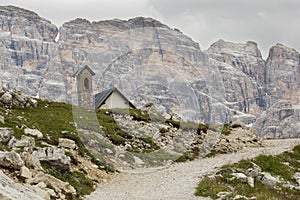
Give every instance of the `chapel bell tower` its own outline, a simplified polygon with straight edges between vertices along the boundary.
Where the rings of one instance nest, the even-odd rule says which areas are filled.
[[[79,69],[74,75],[76,79],[77,85],[78,102],[78,106],[87,109],[92,109],[94,108],[93,101],[93,93],[92,78],[95,74],[91,68],[89,66],[85,65],[85,66]]]

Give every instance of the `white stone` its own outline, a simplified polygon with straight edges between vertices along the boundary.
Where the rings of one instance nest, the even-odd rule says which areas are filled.
[[[5,117],[1,115],[0,116],[0,123],[5,124]]]
[[[71,158],[65,155],[65,150],[60,148],[50,147],[45,147],[43,148],[38,148],[38,150],[37,151],[33,151],[32,156],[37,158],[41,161],[48,161],[50,165],[52,165],[59,168],[59,170],[64,171],[70,171],[71,169]]]
[[[7,144],[11,138],[14,132],[13,129],[9,128],[0,128],[0,143]]]
[[[24,131],[25,134],[29,135],[34,136],[40,139],[41,138],[43,138],[43,135],[39,130],[35,129],[25,128]]]
[[[63,138],[59,138],[59,142],[58,146],[61,147],[70,149],[74,149],[76,148],[76,144],[75,141],[71,140],[72,139]]]
[[[12,179],[7,176],[0,170],[0,196],[1,200],[43,200],[43,198],[38,194],[32,191],[26,187],[20,184],[14,182]]]
[[[26,166],[22,166],[20,170],[20,176],[27,179],[32,178],[32,173]]]
[[[111,149],[107,148],[106,147],[105,152],[109,154],[113,154],[113,151]]]
[[[243,181],[241,182],[247,183],[248,179],[248,178],[245,174],[241,173],[232,173],[231,175],[237,179]]]
[[[297,182],[300,187],[300,172],[296,172],[293,176],[293,177]]]
[[[271,175],[270,173],[266,172],[262,172],[261,175],[262,175],[261,182],[266,185],[269,186],[273,187],[277,185],[275,184],[280,181],[279,180]]]
[[[13,152],[6,152],[0,151],[0,166],[13,169],[19,169],[24,165],[24,161],[23,161],[18,153],[11,151]]]
[[[144,165],[145,164],[139,157],[135,156],[134,157],[135,164],[140,165]]]
[[[4,103],[5,104],[11,104],[12,102],[12,98],[13,98],[11,94],[9,93],[11,92],[6,91],[8,92],[6,92],[0,97],[0,101]]]
[[[250,187],[254,188],[255,184],[254,186],[254,178],[252,177],[247,177],[247,182]]]
[[[32,178],[27,181],[30,184],[36,184],[42,182],[43,182],[47,185],[52,187],[55,191],[56,192],[60,193],[62,192],[67,193],[76,194],[76,190],[70,184],[66,182],[64,182],[50,175],[49,175],[41,172],[37,174]]]

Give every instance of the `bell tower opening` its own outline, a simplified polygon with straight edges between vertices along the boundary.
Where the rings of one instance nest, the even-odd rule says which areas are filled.
[[[85,90],[89,90],[90,88],[89,83],[89,79],[86,77],[84,80],[84,88]]]

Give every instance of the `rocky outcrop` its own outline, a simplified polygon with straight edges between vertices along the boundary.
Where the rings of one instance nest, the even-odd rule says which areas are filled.
[[[72,170],[71,169],[71,161],[70,157],[66,156],[65,153],[64,149],[49,147],[43,147],[45,148],[40,148],[36,151],[33,151],[32,156],[37,158],[41,161],[43,162],[47,162],[50,165],[55,167],[59,170],[64,172]]]
[[[281,101],[276,104],[267,110],[262,113],[254,124],[252,129],[256,130],[257,134],[261,137],[268,138],[283,138],[296,137],[300,137],[300,106],[294,106],[288,101]]]
[[[5,144],[7,144],[12,137],[13,133],[14,133],[13,129],[9,128],[0,128],[0,143]]]
[[[0,151],[0,166],[3,167],[13,169],[20,169],[24,164],[24,163],[19,154],[15,152],[6,152]]]
[[[16,183],[10,178],[3,173],[1,169],[0,172],[0,199],[9,200],[21,199],[24,200],[42,200],[43,198],[38,194],[33,192],[29,189],[27,187],[23,186],[20,184]]]
[[[14,89],[12,90],[6,90],[2,95],[0,92],[0,105],[8,108],[12,106],[24,108],[25,107],[35,107],[38,105],[37,100],[33,99],[33,98],[28,96],[21,93],[21,91],[18,91]]]
[[[25,128],[24,131],[25,134],[30,135],[36,137],[40,139],[41,138],[43,138],[43,135],[39,130],[35,129]]]
[[[290,101],[293,105],[299,105],[300,101],[299,97],[300,91],[299,83],[300,77],[300,56],[298,52],[294,49],[285,46],[281,44],[277,44],[271,48],[269,54],[266,65],[266,87],[269,95],[273,98],[279,100],[286,100]]]

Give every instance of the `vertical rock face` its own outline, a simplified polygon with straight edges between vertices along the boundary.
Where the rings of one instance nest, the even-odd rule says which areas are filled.
[[[248,42],[245,44],[240,44],[219,40],[211,45],[209,49],[205,53],[210,57],[220,62],[219,69],[222,75],[224,85],[226,92],[226,100],[230,108],[247,113],[258,114],[267,107],[268,102],[266,98],[264,89],[262,86],[264,85],[265,63],[258,48],[256,43],[252,42]]]
[[[45,98],[51,96],[51,99],[60,101],[65,100],[66,94],[66,83],[64,82],[66,73],[62,73],[63,69],[60,59],[59,49],[55,41],[58,31],[57,27],[49,21],[42,18],[30,11],[12,6],[0,6],[0,23],[2,24],[0,27],[0,42],[1,46],[0,51],[0,85],[10,88],[18,88],[29,95],[38,96]]]
[[[266,87],[269,94],[273,96],[273,98],[278,99],[283,99],[291,101],[294,104],[300,104],[300,57],[299,53],[295,50],[291,48],[285,46],[281,44],[277,44],[271,48],[267,61],[266,68]]]
[[[155,105],[156,110],[162,112],[174,112],[178,114],[185,120],[193,120],[208,123],[221,122],[225,123],[242,117],[245,122],[253,123],[253,118],[258,116],[280,100],[288,100],[294,105],[299,104],[300,61],[299,54],[296,50],[278,44],[271,49],[268,59],[264,61],[256,43],[248,42],[241,44],[220,40],[211,45],[209,49],[204,52],[199,49],[199,44],[176,29],[172,29],[158,21],[150,18],[139,17],[128,20],[110,20],[93,22],[83,19],[77,19],[64,23],[59,30],[49,21],[30,11],[12,6],[0,6],[0,85],[10,88],[18,88],[23,92],[32,96],[58,101],[71,102],[76,95],[76,84],[72,76],[81,66],[88,65],[96,74],[93,78],[93,89],[94,93],[116,86],[133,102],[139,107],[151,102]],[[276,126],[280,123],[273,121]]]

